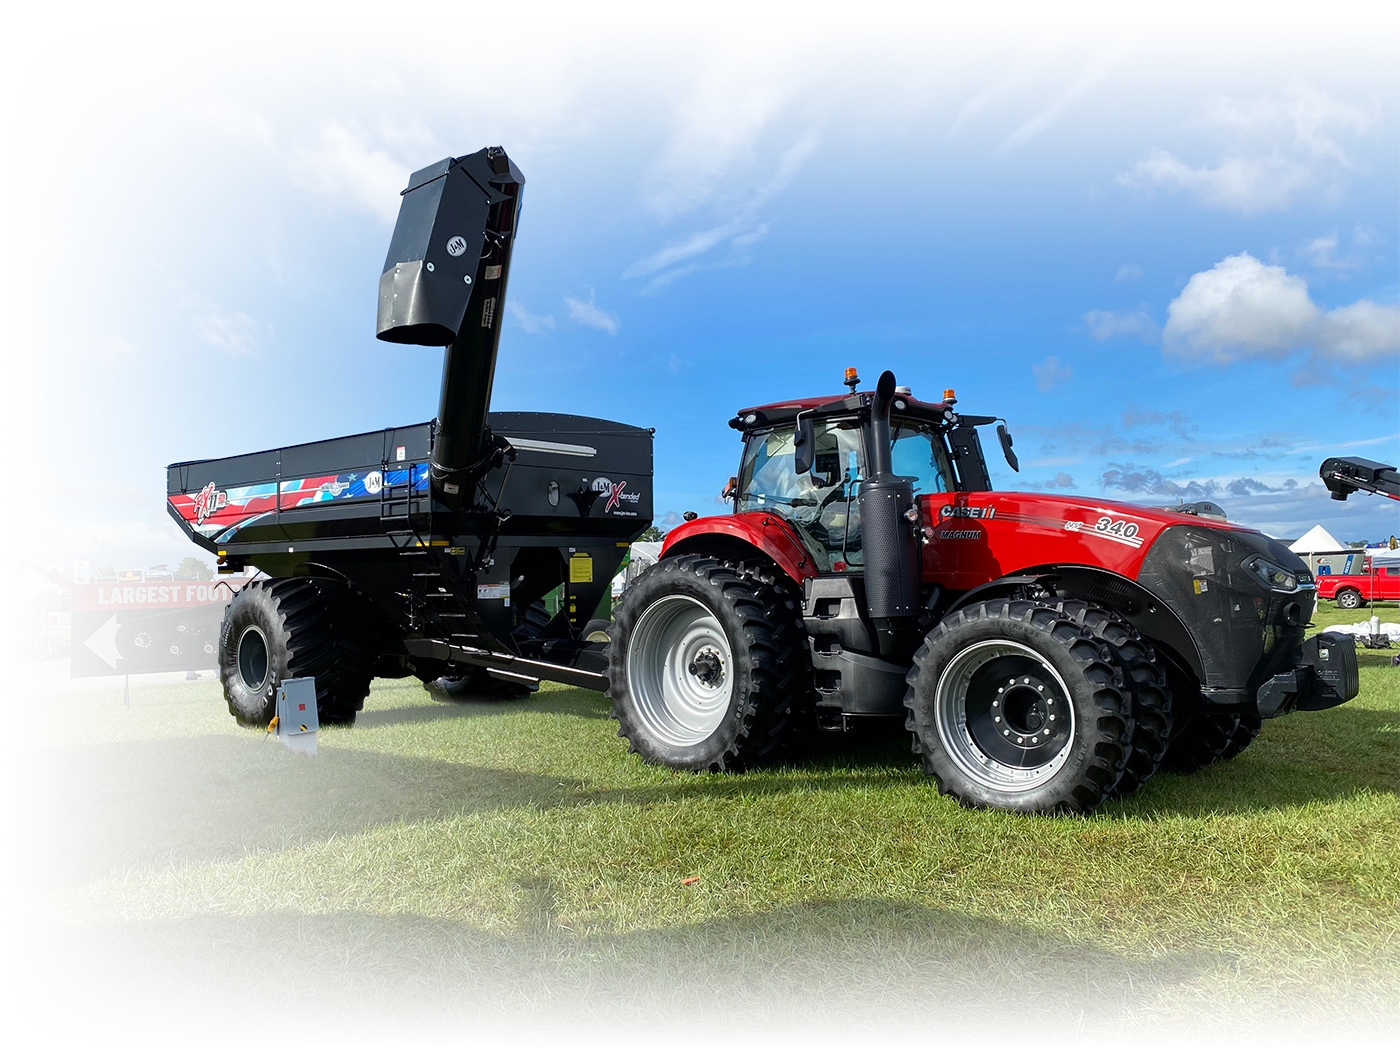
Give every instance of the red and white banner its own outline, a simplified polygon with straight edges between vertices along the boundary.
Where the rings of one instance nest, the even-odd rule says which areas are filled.
[[[235,592],[251,580],[240,577],[209,581],[186,581],[133,583],[113,583],[74,585],[71,589],[71,611],[92,611],[145,610],[187,608],[209,604],[226,604]]]

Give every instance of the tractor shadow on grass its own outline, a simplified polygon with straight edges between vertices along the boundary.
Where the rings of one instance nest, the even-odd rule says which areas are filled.
[[[28,969],[29,979],[82,997],[86,1017],[103,1017],[121,1031],[120,1014],[174,1022],[171,1003],[195,1016],[280,1030],[299,1006],[325,1035],[346,1023],[363,1036],[366,1025],[448,1027],[458,1044],[466,1036],[508,1027],[514,1036],[559,1028],[616,1035],[629,1030],[781,1037],[785,1046],[797,1035],[870,1034],[898,1029],[993,1034],[1033,1033],[1083,1036],[1111,1024],[1156,1017],[1179,1008],[1182,988],[1198,993],[1236,960],[1202,951],[1135,958],[1020,926],[946,910],[879,899],[820,900],[676,927],[628,933],[575,933],[558,918],[556,888],[546,879],[532,879],[512,929],[492,934],[456,921],[406,914],[264,912],[247,915],[217,914],[42,932],[43,953]],[[279,1000],[277,991],[295,989],[296,1001]],[[107,1016],[99,995],[108,998],[115,1017]]]
[[[665,782],[599,789],[580,780],[372,750],[323,746],[314,758],[292,754],[274,740],[251,734],[81,744],[52,752],[28,775],[21,814],[16,822],[17,847],[35,859],[29,874],[38,885],[70,885],[117,872],[239,859],[254,851],[294,849],[392,824],[406,824],[516,808],[553,809],[617,802],[644,805],[686,798],[802,792],[888,784],[888,770],[850,770],[810,775],[788,771],[727,776],[665,772]]]
[[[523,698],[455,699],[441,696],[425,690],[406,705],[380,708],[373,705],[373,691],[368,709],[358,715],[353,726],[366,729],[387,725],[508,716],[524,711],[563,714],[582,719],[605,720],[609,718],[609,709],[601,694],[579,689],[553,690],[539,692]]]

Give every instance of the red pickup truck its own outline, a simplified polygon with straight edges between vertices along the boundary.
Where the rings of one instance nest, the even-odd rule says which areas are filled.
[[[1343,609],[1355,609],[1364,606],[1368,601],[1381,600],[1400,601],[1400,566],[1375,566],[1371,571],[1365,574],[1321,575],[1316,577],[1318,599],[1334,599],[1337,607]]]

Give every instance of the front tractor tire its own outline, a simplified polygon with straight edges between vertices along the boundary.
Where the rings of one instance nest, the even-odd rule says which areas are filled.
[[[610,633],[608,689],[620,735],[645,762],[689,770],[736,771],[770,759],[781,747],[800,702],[808,656],[797,612],[762,574],[706,556],[690,555],[663,560],[638,577],[622,595]]]
[[[1112,794],[1132,753],[1134,727],[1130,689],[1109,645],[1055,604],[1029,600],[993,599],[953,612],[930,631],[908,676],[907,725],[925,772],[963,805],[1031,813],[1089,812]]]
[[[275,713],[277,687],[287,678],[315,677],[319,721],[323,725],[352,723],[370,689],[375,654],[365,601],[343,583],[318,579],[276,579],[255,581],[241,589],[230,602],[222,625],[218,655],[219,671],[230,713],[244,726],[266,727]]]

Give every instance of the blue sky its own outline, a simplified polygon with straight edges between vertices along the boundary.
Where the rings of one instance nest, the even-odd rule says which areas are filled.
[[[655,427],[658,515],[713,511],[739,449],[725,422],[738,406],[838,389],[847,364],[870,382],[887,366],[923,397],[955,386],[964,410],[1008,418],[1023,470],[994,469],[995,484],[1160,503],[1210,497],[1241,522],[1292,537],[1320,522],[1345,541],[1400,533],[1400,503],[1361,496],[1337,504],[1317,484],[1317,463],[1335,453],[1400,463],[1400,97],[1393,62],[1397,20],[1377,5],[1099,7],[991,5],[975,15],[813,4],[800,22],[753,5],[686,5],[660,16],[646,7],[454,4],[405,7],[253,5],[220,19],[158,6],[30,16],[4,43],[9,141],[6,280],[10,442],[59,492],[47,521],[10,518],[25,555],[54,566],[79,558],[138,566],[193,554],[162,510],[165,464],[425,420],[435,412],[441,350],[383,345],[373,338],[376,284],[406,174],[443,156],[503,144],[528,178],[494,394],[494,408],[578,412]]]

